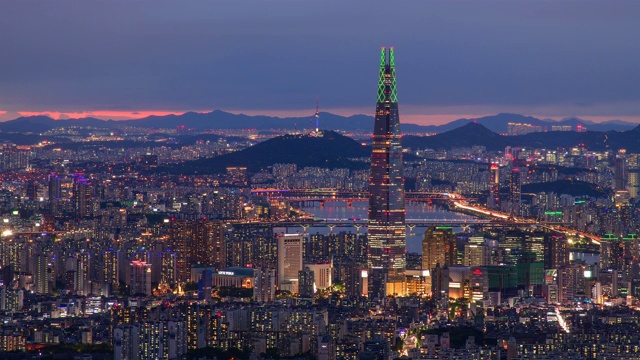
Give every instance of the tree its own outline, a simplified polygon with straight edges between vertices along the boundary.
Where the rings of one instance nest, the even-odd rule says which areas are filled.
[[[183,291],[187,292],[190,291],[197,291],[198,289],[198,283],[196,282],[186,282],[183,287]]]

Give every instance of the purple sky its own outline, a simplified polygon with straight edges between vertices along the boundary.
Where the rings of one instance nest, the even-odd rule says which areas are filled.
[[[374,113],[379,47],[395,45],[401,115],[405,122],[438,123],[456,118],[508,112],[554,118],[577,116],[593,120],[620,119],[640,122],[640,2],[636,0],[596,1],[376,1],[85,1],[41,1],[4,1],[0,7],[0,119],[14,118],[21,114],[46,113],[62,116],[128,117],[156,113],[219,109],[254,114],[306,115],[312,112],[318,95],[323,110],[345,114]]]

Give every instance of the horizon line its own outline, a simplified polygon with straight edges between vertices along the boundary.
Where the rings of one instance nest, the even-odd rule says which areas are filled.
[[[205,114],[220,111],[235,115],[258,116],[265,116],[281,118],[312,117],[315,113],[315,109],[311,110],[292,109],[288,110],[263,110],[214,109],[210,110],[178,110],[174,111],[160,110],[141,110],[137,111],[103,110],[72,112],[50,111],[6,111],[0,110],[0,122],[12,121],[24,117],[45,116],[55,120],[81,120],[89,118],[93,118],[104,121],[118,121],[141,120],[153,116],[179,116],[189,113]],[[492,113],[468,114],[451,113],[447,114],[409,114],[401,115],[401,123],[425,126],[434,126],[443,125],[458,120],[475,120],[480,118],[502,114],[511,114],[532,117],[541,120],[561,121],[567,119],[575,118],[584,121],[603,123],[610,121],[620,121],[635,124],[640,123],[640,116],[604,116],[598,115],[594,116],[586,115],[562,116],[528,115],[515,112],[504,111]],[[346,117],[362,115],[373,117],[373,114],[369,114],[361,109],[332,108],[320,112]],[[2,119],[2,115],[10,114],[11,118]]]

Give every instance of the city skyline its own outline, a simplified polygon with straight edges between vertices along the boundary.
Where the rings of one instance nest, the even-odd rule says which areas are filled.
[[[407,2],[394,7],[388,14],[388,21],[401,24],[386,32],[365,19],[385,3],[376,1],[370,9],[349,3],[340,5],[340,12],[325,4],[292,5],[286,2],[254,3],[247,7],[226,3],[213,5],[196,1],[180,8],[168,2],[155,2],[147,7],[121,3],[80,3],[63,1],[53,4],[42,2],[31,8],[19,2],[7,3],[0,18],[13,32],[0,42],[7,55],[0,63],[0,119],[7,120],[20,114],[85,115],[113,118],[217,109],[254,114],[281,115],[312,113],[315,96],[319,96],[323,110],[346,115],[371,112],[366,89],[373,85],[367,75],[372,69],[365,61],[381,43],[393,43],[403,48],[403,87],[408,90],[403,102],[403,121],[410,123],[440,123],[458,118],[508,112],[557,119],[574,116],[598,121],[616,119],[639,122],[637,81],[640,75],[634,61],[640,54],[640,47],[628,37],[634,33],[639,4],[631,1],[607,2],[522,2],[492,1],[480,5],[470,1],[455,7],[447,2]],[[91,22],[81,14],[91,14]]]
[[[240,360],[621,359],[640,359],[640,124],[615,121],[600,124],[589,119],[624,119],[640,122],[640,47],[636,39],[640,3],[627,0],[541,0],[310,2],[272,1],[126,1],[37,0],[1,4],[0,71],[0,335],[0,359]]]

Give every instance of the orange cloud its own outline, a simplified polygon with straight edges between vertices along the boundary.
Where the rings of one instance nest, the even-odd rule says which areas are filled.
[[[92,117],[102,119],[112,119],[117,120],[142,118],[153,115],[159,116],[172,115],[170,114],[180,115],[184,113],[184,111],[156,111],[152,110],[134,111],[123,111],[101,110],[94,111],[72,112],[46,111],[19,111],[18,113],[22,116],[34,116],[45,115],[57,120],[67,118],[83,118]]]

